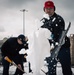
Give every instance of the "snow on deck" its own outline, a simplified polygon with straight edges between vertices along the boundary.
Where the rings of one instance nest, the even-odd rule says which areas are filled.
[[[12,65],[11,67],[10,65],[9,74],[9,75],[13,75],[15,73],[16,67]],[[62,69],[60,64],[58,64],[57,67],[57,75],[64,75],[62,73]],[[27,73],[28,74],[22,74],[25,75],[36,75],[32,73],[28,73],[28,67],[29,66],[25,66],[25,69],[24,69]],[[1,64],[0,69],[0,75],[2,75],[3,68]],[[72,67],[72,71],[74,74],[74,67]],[[41,75],[45,75],[43,72]]]

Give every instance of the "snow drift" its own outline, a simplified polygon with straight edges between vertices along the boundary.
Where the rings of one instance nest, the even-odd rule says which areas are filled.
[[[31,66],[33,70],[34,74],[35,75],[41,75],[40,72],[40,70],[44,64],[44,61],[45,57],[50,56],[50,45],[48,39],[48,37],[49,39],[51,34],[50,31],[48,29],[42,28],[38,28],[40,29],[30,35],[28,38],[29,38],[29,53],[28,58],[31,63]]]

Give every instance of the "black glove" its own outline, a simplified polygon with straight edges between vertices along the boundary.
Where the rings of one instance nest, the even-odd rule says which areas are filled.
[[[51,31],[52,27],[52,21],[45,18],[43,18],[44,22],[43,20],[43,26],[42,24],[41,28],[46,28]]]

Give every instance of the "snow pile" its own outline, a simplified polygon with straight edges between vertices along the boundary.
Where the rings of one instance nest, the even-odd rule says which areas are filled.
[[[29,52],[30,50],[28,57],[28,58],[32,65],[32,68],[34,72],[36,75],[42,75],[38,73],[40,73],[41,66],[42,67],[44,64],[44,60],[46,56],[50,56],[50,45],[48,39],[49,38],[51,33],[50,32],[49,30],[44,28],[40,28],[40,29],[33,33],[29,36]],[[30,54],[30,52],[31,52],[31,53]]]

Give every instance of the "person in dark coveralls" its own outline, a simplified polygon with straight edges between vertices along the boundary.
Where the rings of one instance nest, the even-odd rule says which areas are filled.
[[[42,24],[41,28],[47,28],[49,31],[50,29],[52,40],[49,40],[51,46],[52,43],[54,43],[54,45],[58,44],[60,38],[63,30],[65,30],[65,23],[63,18],[59,15],[55,13],[56,8],[55,7],[54,3],[53,2],[49,0],[50,1],[46,1],[44,4],[44,8],[43,9],[46,14],[48,14],[49,18],[50,19],[44,18],[43,17],[44,21],[43,19],[43,26]],[[70,39],[66,36],[64,41],[60,50],[57,59],[58,57],[60,64],[61,62],[62,70],[63,75],[72,75],[71,64],[70,51]],[[55,73],[51,72],[52,73],[47,75],[56,75],[56,67],[54,67]],[[50,65],[49,66],[50,68]]]
[[[17,37],[12,37],[10,38],[6,41],[4,43],[1,48],[2,56],[3,58],[2,59],[3,71],[3,75],[9,75],[9,67],[10,63],[7,61],[5,59],[6,56],[10,59],[12,60],[20,67],[24,70],[23,64],[24,54],[23,55],[19,54],[19,51],[23,48],[25,48],[26,51],[28,48],[28,42],[27,44],[28,38],[26,37],[22,34],[21,34]],[[23,75],[23,72],[21,71],[17,68],[15,74],[13,75]],[[26,61],[26,60],[25,59],[25,61]]]

